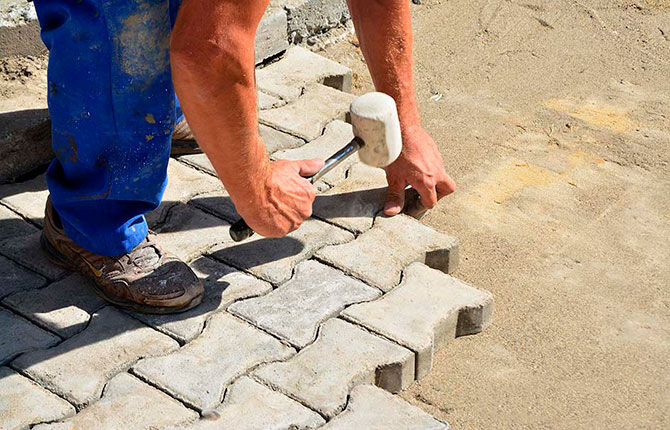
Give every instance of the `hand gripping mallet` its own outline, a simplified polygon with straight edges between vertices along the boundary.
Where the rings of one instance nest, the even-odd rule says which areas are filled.
[[[353,127],[354,138],[345,146],[325,161],[324,167],[315,174],[306,178],[313,184],[358,150],[360,160],[370,166],[383,168],[395,161],[401,152],[402,142],[400,127],[395,102],[391,97],[383,93],[372,92],[358,97],[352,102],[350,107],[351,123]],[[241,218],[230,227],[230,237],[237,242],[247,239],[255,232]]]

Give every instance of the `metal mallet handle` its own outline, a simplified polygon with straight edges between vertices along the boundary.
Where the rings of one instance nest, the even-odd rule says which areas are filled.
[[[316,183],[319,179],[339,165],[342,162],[361,148],[364,143],[360,138],[354,137],[349,143],[326,160],[323,167],[318,172],[313,175],[305,177],[313,184]],[[232,239],[236,242],[242,241],[252,236],[254,232],[246,223],[244,219],[240,219],[231,225],[229,232]]]

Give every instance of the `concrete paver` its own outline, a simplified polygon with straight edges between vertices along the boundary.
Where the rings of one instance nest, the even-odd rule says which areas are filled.
[[[397,285],[404,267],[415,261],[420,261],[433,268],[448,272],[454,270],[457,260],[457,239],[438,232],[405,215],[400,215],[389,218],[380,216],[376,218],[373,228],[362,234],[356,241],[340,245],[327,246],[315,255],[320,259],[336,266],[345,272],[387,292]]]
[[[287,18],[286,11],[278,7],[268,7],[263,16],[258,26],[256,33],[254,47],[255,45],[255,60],[256,64],[263,62],[264,60],[280,53],[288,48],[287,27]]]
[[[65,338],[71,337],[85,328],[94,312],[105,305],[105,301],[94,293],[89,280],[78,274],[73,274],[42,289],[19,292],[5,298],[3,303],[36,324],[46,328]]]
[[[398,345],[369,333],[358,327],[339,319],[331,319],[323,324],[316,342],[302,350],[295,356],[285,362],[267,364],[252,372],[255,377],[272,387],[291,396],[323,415],[332,418],[344,408],[351,386],[360,383],[374,383],[392,392],[397,392],[409,386],[414,379],[414,353]]]
[[[61,430],[84,429],[109,430],[130,429],[156,429],[193,420],[198,415],[162,392],[144,383],[135,377],[127,373],[121,373],[111,379],[105,388],[102,398],[73,417],[61,422],[41,425],[32,428],[39,430]]]
[[[0,205],[0,241],[11,237],[24,236],[37,231],[36,227],[26,221],[20,216],[15,213],[15,212],[4,206]]]
[[[26,320],[5,309],[0,308],[0,325],[3,333],[0,337],[0,365],[1,365],[22,353],[36,349],[49,347],[60,341],[58,337],[38,327]]]
[[[285,429],[298,430],[315,429],[326,422],[319,415],[282,394],[276,392],[248,377],[243,376],[230,386],[226,392],[224,402],[213,411],[214,420],[203,418],[193,423],[171,428],[170,430],[184,429],[197,430],[232,429],[239,430],[280,430]]]
[[[249,369],[261,363],[286,359],[294,353],[293,349],[286,346],[273,337],[226,313],[220,313],[212,316],[202,334],[175,353],[163,356],[143,359],[132,368],[134,373],[147,380],[179,399],[199,409],[214,409],[222,400],[226,386]]]
[[[416,379],[424,377],[430,371],[434,352],[442,348],[454,337],[477,332],[490,323],[493,299],[489,292],[476,289],[448,275],[419,263],[414,263],[404,270],[402,283],[382,298],[373,302],[356,304],[347,308],[343,313],[344,318],[394,341],[412,350],[417,354],[416,363]]]
[[[380,430],[447,430],[451,427],[445,423],[437,420],[420,409],[409,404],[397,397],[392,395],[385,391],[371,385],[360,385],[353,388],[346,410],[327,423],[322,429],[327,430],[344,430],[357,429]]]
[[[319,34],[339,25],[349,19],[349,14],[345,0],[272,0],[270,4],[280,4],[286,8],[288,16],[288,30],[289,36],[294,42],[298,43],[307,40],[312,34]]]
[[[41,225],[43,221],[46,202],[49,194],[46,183],[46,175],[43,174],[27,181],[17,183],[2,185],[0,187],[0,202],[16,211],[26,218]]]
[[[85,330],[50,349],[35,351],[24,354],[12,362],[12,366],[21,370],[45,387],[63,397],[78,407],[83,407],[98,399],[108,379],[123,371],[141,357],[145,357],[169,352],[178,349],[178,343],[166,336],[152,329],[111,307],[105,307],[93,315],[89,324]]]
[[[286,341],[299,348],[303,348],[315,340],[318,328],[322,322],[337,315],[349,304],[373,300],[380,295],[379,291],[355,279],[345,276],[342,272],[312,260],[298,264],[292,279],[267,295],[238,302],[229,307],[230,312],[241,317],[262,329]]]
[[[23,376],[6,367],[0,367],[0,429],[22,429],[38,423],[59,420],[75,414],[75,408],[71,405]]]
[[[0,256],[0,299],[18,291],[25,291],[44,286],[47,282],[45,278],[21,267],[5,257]]]
[[[67,270],[50,262],[40,247],[40,242],[41,230],[29,235],[10,238],[0,242],[0,253],[19,263],[23,266],[53,281],[63,277],[69,272]]]
[[[208,318],[213,314],[224,310],[234,301],[268,293],[273,288],[270,284],[228,266],[205,257],[201,257],[191,263],[191,267],[203,282],[205,290],[205,294],[202,303],[195,308],[182,313],[163,315],[132,312],[133,316],[158,330],[175,338],[184,343],[189,342],[197,337],[202,331]]]

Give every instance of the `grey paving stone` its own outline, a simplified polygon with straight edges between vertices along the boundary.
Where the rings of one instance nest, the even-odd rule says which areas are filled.
[[[169,211],[164,225],[157,229],[158,234],[157,241],[166,249],[186,261],[190,261],[218,243],[225,242],[232,242],[229,235],[229,224],[225,221],[185,204],[178,204]]]
[[[0,241],[8,238],[27,235],[36,232],[37,228],[33,226],[7,207],[0,205]]]
[[[369,333],[360,328],[339,319],[331,319],[323,324],[316,342],[302,350],[295,356],[285,362],[268,364],[259,368],[253,372],[254,376],[271,387],[290,396],[327,417],[332,418],[344,408],[351,386],[362,383],[373,383],[394,393],[406,388],[411,384],[414,378],[414,354],[403,347]]]
[[[256,77],[257,87],[264,92],[290,102],[298,98],[307,84],[318,83],[346,92],[351,92],[352,80],[352,72],[349,68],[302,47],[295,46],[288,49],[288,50],[282,59],[256,71]]]
[[[164,221],[170,208],[177,204],[186,202],[196,195],[221,189],[223,188],[221,182],[216,178],[199,171],[180,162],[174,159],[170,159],[168,166],[168,183],[160,206],[155,210],[146,215],[147,222],[151,228]]]
[[[290,39],[293,43],[299,43],[304,41],[314,34],[319,34],[338,26],[345,22],[349,19],[349,14],[345,0],[272,0],[271,4],[280,4],[285,7],[288,15],[288,31]]]
[[[280,151],[273,154],[271,158],[276,159],[286,159],[293,160],[319,158],[325,160],[350,142],[354,137],[351,125],[339,120],[335,120],[326,125],[324,133],[314,140],[298,148]],[[358,155],[354,154],[344,161],[337,167],[324,176],[319,182],[323,182],[329,186],[334,186],[345,179],[347,170],[358,161]],[[321,186],[317,183],[317,188],[321,189],[328,188]]]
[[[24,182],[2,185],[0,187],[0,202],[11,208],[27,218],[41,225],[43,224],[44,212],[47,199],[49,194],[46,183],[46,175],[42,174],[33,179]]]
[[[16,315],[6,309],[0,308],[0,326],[2,329],[2,336],[0,336],[0,365],[1,365],[22,353],[36,349],[49,347],[61,341],[58,337],[36,326],[23,318]]]
[[[51,280],[55,280],[61,278],[67,274],[67,270],[50,262],[40,247],[40,240],[41,232],[38,231],[30,235],[10,238],[0,242],[0,252],[11,259],[18,262],[25,267]]]
[[[28,291],[18,292],[5,298],[3,303],[36,324],[52,331],[65,338],[70,337],[84,329],[88,323],[92,314],[105,305],[105,301],[94,293],[89,280],[78,274],[73,274],[44,288]]]
[[[105,307],[93,315],[89,324],[85,330],[50,349],[31,352],[24,354],[12,362],[13,367],[20,369],[43,386],[65,398],[79,408],[84,407],[98,399],[107,381],[116,374],[128,368],[139,358],[166,353],[178,349],[177,342],[111,307]]]
[[[370,229],[373,224],[375,216],[383,208],[387,193],[387,184],[386,175],[383,169],[373,168],[359,163],[352,166],[346,179],[342,181],[333,188],[316,197],[313,207],[314,216],[339,226],[355,233],[360,233]]]
[[[0,429],[26,429],[30,426],[41,422],[56,421],[75,414],[75,410],[73,406],[26,378],[6,367],[0,367]]]
[[[359,385],[352,390],[350,399],[345,411],[344,411],[321,428],[325,430],[346,430],[357,429],[380,430],[449,430],[449,424],[442,422],[427,414],[420,409],[411,405],[400,398],[371,385]]]
[[[284,282],[290,278],[295,267],[298,263],[309,258],[319,249],[327,245],[343,243],[354,239],[352,234],[336,227],[314,219],[307,219],[299,229],[282,238],[264,238],[256,235],[244,242],[236,243],[231,241],[211,249],[211,257],[247,271],[276,285]]]
[[[133,316],[162,332],[175,338],[184,343],[189,342],[197,337],[202,331],[208,318],[213,314],[224,310],[232,303],[238,300],[265,294],[272,290],[272,286],[268,283],[260,280],[223,264],[202,256],[190,264],[205,286],[205,293],[202,303],[195,308],[183,313],[163,315],[148,314],[133,312]]]
[[[286,13],[282,8],[276,7],[269,7],[264,14],[262,19],[258,26],[255,39],[255,60],[256,64],[260,63],[267,59],[284,51],[288,47],[287,30],[287,17]]]
[[[319,415],[285,396],[270,389],[248,377],[243,376],[230,386],[226,392],[224,402],[214,410],[214,419],[203,418],[193,423],[171,428],[171,430],[183,429],[200,430],[232,429],[239,430],[292,430],[315,429],[326,422]]]
[[[84,429],[107,430],[136,429],[157,429],[190,421],[197,417],[196,413],[160,391],[144,383],[128,373],[121,373],[111,379],[105,388],[102,398],[98,401],[67,420],[57,423],[40,425],[32,428],[38,430],[63,430]]]
[[[266,125],[259,124],[259,133],[264,143],[268,154],[272,154],[280,150],[295,148],[299,147],[305,144],[305,141],[290,134],[282,132]]]
[[[257,101],[259,110],[264,110],[278,107],[282,105],[286,104],[286,102],[279,98],[263,92],[261,91],[257,91]]]
[[[195,197],[188,203],[208,213],[211,213],[232,223],[236,221],[240,218],[229,195],[225,190],[202,194]]]
[[[419,263],[414,263],[405,269],[402,282],[398,287],[374,302],[357,304],[349,307],[342,313],[344,318],[394,341],[416,352],[416,379],[426,376],[432,367],[433,352],[441,349],[454,337],[464,334],[472,334],[475,329],[479,331],[490,323],[493,299],[490,293],[472,287],[450,276]],[[461,320],[468,323],[457,330],[464,323],[458,324]]]
[[[325,125],[334,119],[346,120],[350,104],[355,96],[320,84],[308,84],[303,93],[296,101],[274,109],[259,111],[259,121],[264,124],[309,141],[313,140],[320,136]]]
[[[378,290],[345,275],[341,271],[311,260],[299,264],[292,279],[267,295],[238,302],[232,305],[229,310],[260,328],[299,348],[303,348],[314,341],[319,325],[328,319],[336,316],[349,304],[373,300],[381,295]]]
[[[334,265],[345,272],[387,292],[399,283],[402,269],[414,261],[423,262],[430,267],[446,272],[454,270],[457,260],[457,239],[436,231],[405,215],[398,215],[390,218],[380,216],[376,218],[373,228],[360,235],[356,241],[341,245],[329,246],[317,252],[317,258]]]
[[[45,278],[21,267],[3,256],[0,256],[0,299],[4,297],[19,291],[25,291],[30,290],[44,286],[47,282]]]
[[[271,336],[226,313],[219,313],[212,316],[201,335],[183,347],[179,351],[169,355],[143,359],[133,367],[133,372],[142,378],[149,381],[179,399],[199,409],[213,409],[221,403],[226,386],[254,366],[266,362],[286,359],[294,353],[293,349],[286,346]]]

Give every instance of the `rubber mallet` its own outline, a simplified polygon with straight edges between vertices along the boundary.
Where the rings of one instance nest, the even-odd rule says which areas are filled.
[[[313,184],[330,171],[354,153],[358,152],[359,158],[363,163],[375,167],[383,168],[395,161],[401,152],[402,142],[400,127],[395,102],[391,97],[383,93],[371,92],[358,97],[351,103],[350,110],[351,121],[354,137],[349,143],[326,160],[323,168],[313,175],[307,178]],[[230,227],[230,237],[237,242],[247,239],[255,232],[241,218]]]

